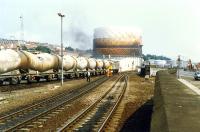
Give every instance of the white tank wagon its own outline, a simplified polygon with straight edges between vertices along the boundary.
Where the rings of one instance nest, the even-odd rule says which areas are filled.
[[[5,49],[7,50],[1,50],[0,53],[0,74],[9,72],[15,70],[19,70],[17,69],[21,68],[25,66],[27,62],[27,57],[19,51],[15,51],[10,49]]]
[[[58,69],[59,63],[58,57],[56,55],[52,55],[47,53],[33,54],[29,52],[25,51],[22,51],[26,56],[28,59],[27,63],[25,64],[26,65],[21,67],[27,67],[27,68],[35,71],[44,72],[49,70]]]
[[[76,59],[72,56],[68,55],[64,55],[63,58],[63,70],[68,71],[73,69],[76,68]],[[62,66],[62,61],[60,55],[59,57],[59,67],[61,70]]]
[[[96,61],[97,63],[97,67],[95,68],[99,69],[102,69],[103,67],[103,61],[101,59],[97,59]]]
[[[97,64],[96,59],[92,58],[88,58],[88,68],[92,70],[94,70],[96,68]]]
[[[77,64],[77,69],[80,70],[85,70],[86,69],[88,65],[88,61],[87,58],[83,57],[78,57],[76,58]]]
[[[107,69],[110,65],[110,62],[107,60],[103,60],[103,68]]]
[[[19,69],[23,67],[24,68],[26,67],[24,67],[27,63],[27,58],[24,54],[19,51],[15,51],[10,49],[4,49],[6,50],[1,50],[0,53],[0,81],[1,85],[4,81],[9,81],[10,84],[17,83],[19,83],[21,79],[21,75],[20,74]]]

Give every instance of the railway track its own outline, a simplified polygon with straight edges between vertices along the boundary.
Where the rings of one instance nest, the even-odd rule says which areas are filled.
[[[99,131],[97,132],[103,131],[107,124],[108,124],[109,120],[117,108],[125,92],[127,85],[127,77],[126,75],[122,75],[110,89],[96,101],[92,104],[86,109],[80,113],[70,120],[69,120],[62,125],[63,126],[57,129],[58,132],[69,131]]]
[[[102,77],[78,89],[72,90],[58,95],[35,104],[5,116],[1,117],[0,118],[0,131],[8,131],[25,130],[29,130],[30,127],[34,127],[34,123],[35,124],[39,125],[37,121],[39,119],[41,120],[39,121],[44,121],[50,118],[55,114],[63,110],[63,106],[64,106],[70,102],[70,101],[74,100],[87,93],[91,90],[93,89],[107,80],[108,80],[108,78],[104,76],[105,77]],[[44,116],[47,115],[49,116]]]

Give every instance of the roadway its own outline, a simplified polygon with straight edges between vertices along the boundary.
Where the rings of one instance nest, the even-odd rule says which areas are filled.
[[[191,71],[185,71],[181,69],[180,72],[180,76],[193,78],[195,72]]]
[[[187,81],[193,85],[199,88],[200,90],[200,80],[195,80],[194,77],[193,78],[195,72],[189,71],[180,70],[180,74],[181,78]]]

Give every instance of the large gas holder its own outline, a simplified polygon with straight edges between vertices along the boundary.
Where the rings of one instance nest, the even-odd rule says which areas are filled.
[[[142,54],[142,39],[141,30],[137,29],[138,28],[126,27],[99,27],[101,28],[96,28],[94,31],[93,44],[93,57],[103,59],[107,58],[115,62],[118,62],[118,65],[116,66],[117,63],[113,63],[115,64],[114,68],[119,69],[119,71],[127,71],[136,70],[140,67],[141,67],[143,61]]]

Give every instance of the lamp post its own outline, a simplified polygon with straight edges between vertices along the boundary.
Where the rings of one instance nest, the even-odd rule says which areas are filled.
[[[178,80],[180,77],[180,63],[181,61],[180,56],[179,54],[177,61],[177,76]]]
[[[20,30],[20,38],[21,36],[20,40],[21,39],[19,43],[17,44],[19,44],[18,47],[20,51],[21,49],[22,44],[24,47],[24,27],[23,20],[23,16],[22,15],[18,18],[20,18],[20,25],[21,23],[20,28],[21,32]]]
[[[66,16],[60,13],[58,13],[58,16],[62,17],[61,18],[61,86],[63,86],[63,38],[62,34],[63,36],[63,30],[62,32],[63,28],[62,30],[63,24],[63,17],[64,17]]]

